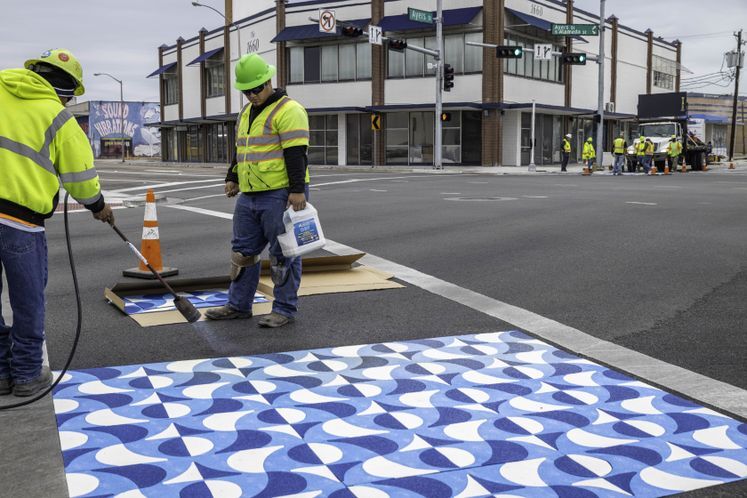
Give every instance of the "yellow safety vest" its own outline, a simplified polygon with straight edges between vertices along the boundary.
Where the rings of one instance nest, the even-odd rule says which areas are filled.
[[[618,138],[614,140],[613,145],[614,143],[614,148],[613,152],[616,154],[623,154],[625,151],[625,146],[624,148],[625,140],[622,138]]]
[[[588,142],[585,142],[583,147],[582,158],[583,160],[596,158],[595,157],[595,150],[592,143]]]
[[[670,157],[674,157],[679,155],[681,151],[681,143],[676,141],[674,142],[670,142],[668,149],[668,152]]]
[[[644,139],[643,141],[639,141],[639,142],[636,146],[636,153],[638,156],[642,156],[645,154],[646,144]]]
[[[566,139],[564,137],[562,147],[563,145],[563,151],[569,153],[571,150],[571,146],[570,142]]]
[[[95,203],[101,198],[99,181],[90,144],[87,137],[70,112],[63,106],[51,85],[39,75],[26,69],[7,69],[0,72],[0,212],[37,225],[44,225],[44,219],[52,216],[59,190],[61,180],[66,190],[81,204],[88,205]]]
[[[654,153],[655,146],[654,146],[653,142],[646,142],[645,149],[645,155],[651,155],[651,157]]]
[[[233,168],[239,178],[239,187],[242,192],[258,192],[281,189],[289,187],[289,180],[282,150],[292,146],[309,146],[309,125],[306,110],[297,102],[285,95],[262,110],[252,123],[251,128],[247,134],[251,104],[247,104],[241,113],[238,126],[236,145],[237,155],[237,165]],[[310,183],[308,168],[305,175],[305,182]]]

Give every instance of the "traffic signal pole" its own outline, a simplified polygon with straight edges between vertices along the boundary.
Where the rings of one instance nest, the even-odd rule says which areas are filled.
[[[434,20],[436,24],[436,39],[438,55],[434,56],[436,63],[436,97],[434,121],[434,169],[438,170],[443,169],[442,150],[442,125],[441,116],[443,108],[442,98],[443,86],[443,61],[441,57],[443,53],[442,12],[442,0],[437,0],[437,18]]]
[[[599,54],[597,62],[599,71],[598,74],[598,110],[599,118],[598,127],[596,133],[596,152],[598,164],[603,171],[604,143],[603,145],[604,129],[604,93],[605,43],[604,33],[605,23],[605,0],[600,0],[599,38]]]

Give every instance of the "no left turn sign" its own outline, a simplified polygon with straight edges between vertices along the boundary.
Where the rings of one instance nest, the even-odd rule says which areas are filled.
[[[332,33],[336,31],[336,23],[335,10],[324,9],[320,9],[318,17],[319,19],[319,31],[323,33]]]

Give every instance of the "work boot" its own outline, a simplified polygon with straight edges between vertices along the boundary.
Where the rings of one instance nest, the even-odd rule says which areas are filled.
[[[53,376],[48,366],[43,366],[40,375],[28,382],[22,383],[16,383],[13,389],[13,394],[18,397],[29,397],[47,388],[52,384]]]
[[[3,378],[1,379],[0,380],[0,395],[7,395],[11,393],[12,391],[13,383],[12,379],[8,378]]]
[[[277,328],[293,322],[295,318],[287,317],[275,312],[273,312],[268,315],[264,316],[259,320],[258,324],[262,327]]]
[[[220,320],[239,319],[250,318],[253,316],[251,311],[247,312],[244,312],[234,309],[227,304],[217,308],[206,311],[205,315],[208,319],[215,320]]]

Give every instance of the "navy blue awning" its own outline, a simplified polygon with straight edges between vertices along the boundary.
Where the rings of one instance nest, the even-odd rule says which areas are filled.
[[[220,47],[221,48],[214,49],[204,53],[192,61],[187,64],[187,66],[191,66],[202,62],[219,53],[223,52],[224,48]]]
[[[167,71],[175,66],[176,66],[176,62],[172,62],[164,65],[160,67],[156,70],[147,76],[146,78],[151,78],[149,77],[157,76]]]
[[[517,17],[524,22],[543,31],[552,32],[552,23],[548,21],[525,13],[508,8],[504,9]],[[572,38],[584,42],[588,41],[579,36],[573,36]]]
[[[388,16],[383,18],[379,24],[384,31],[396,31],[396,32],[420,29],[427,29],[432,26],[427,24],[410,20],[407,14],[402,15]],[[443,25],[444,27],[468,24],[475,18],[483,7],[468,7],[463,8],[443,10]],[[432,16],[436,17],[436,12],[434,11]]]
[[[338,23],[336,33],[325,33],[319,31],[319,24],[308,24],[297,26],[286,27],[270,41],[274,43],[276,42],[293,41],[308,40],[326,38],[333,38],[341,36],[341,27]],[[344,24],[351,25],[363,29],[370,23],[370,19],[357,19],[359,20],[344,21]]]

